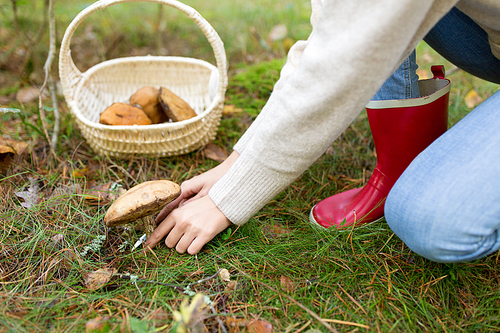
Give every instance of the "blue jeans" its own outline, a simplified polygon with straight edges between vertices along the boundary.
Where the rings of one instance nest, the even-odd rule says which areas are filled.
[[[401,238],[410,249],[428,259],[439,262],[451,262],[468,261],[480,258],[497,251],[500,246],[500,90],[482,103],[432,144],[415,159],[400,177],[390,192],[385,205],[385,219],[396,235]],[[500,84],[500,61],[492,55],[485,32],[464,14],[455,8],[438,22],[424,40],[444,57],[462,69],[479,77]]]
[[[417,84],[418,76],[416,73],[418,66],[416,62],[416,54],[414,50],[411,55],[406,59],[403,62],[395,72],[387,79],[383,85],[371,100],[384,100],[403,99],[416,98],[420,97],[419,89]]]

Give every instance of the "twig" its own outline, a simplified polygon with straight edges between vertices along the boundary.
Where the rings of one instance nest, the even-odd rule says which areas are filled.
[[[214,309],[213,305],[210,305],[212,312],[215,316],[221,329],[223,332],[224,333],[228,333],[228,332],[224,324],[217,314],[215,308]]]
[[[217,272],[210,276],[203,279],[201,279],[190,284],[188,284],[188,287],[192,287],[191,286],[196,284],[200,284],[207,281],[211,280],[218,276],[222,269],[219,269]]]
[[[116,276],[122,279],[133,280],[133,281],[142,282],[150,284],[155,284],[170,287],[175,289],[184,293],[188,290],[189,290],[191,286],[205,282],[210,280],[213,279],[218,276],[218,275],[222,269],[219,269],[216,273],[210,276],[203,279],[201,279],[189,284],[188,283],[186,287],[176,284],[165,283],[161,282],[152,280],[141,279],[133,275],[125,274],[114,274],[114,276]]]
[[[54,6],[54,0],[49,0],[49,11],[48,9],[49,22],[50,44],[48,56],[45,63],[44,68],[45,77],[44,81],[40,90],[39,99],[39,109],[41,117],[43,129],[47,140],[49,142],[51,151],[55,157],[55,148],[54,141],[57,145],[57,140],[59,129],[59,112],[57,106],[57,99],[55,95],[55,90],[50,71],[55,54],[56,48],[56,34],[55,29]],[[49,83],[49,89],[51,93],[54,112],[56,118],[55,120],[54,131],[52,141],[49,141],[49,137],[45,122],[45,113],[43,107],[42,100],[42,96],[47,83]]]
[[[53,107],[54,117],[54,127],[52,137],[52,144],[51,144],[54,150],[56,150],[57,146],[60,129],[60,112],[59,112],[55,85],[51,75],[50,77],[49,75],[49,88],[51,95]]]
[[[139,282],[143,282],[149,284],[155,284],[170,287],[182,292],[186,291],[185,290],[184,287],[180,286],[180,285],[165,283],[162,282],[149,280],[137,278],[135,276],[127,274],[115,274],[113,275],[122,279],[131,280],[133,280]]]
[[[455,67],[451,68],[452,69],[446,71],[446,75],[448,76],[456,72],[460,71],[460,68],[458,67]]]
[[[156,49],[157,55],[161,55],[163,46],[163,37],[165,33],[166,27],[166,21],[164,18],[164,8],[163,4],[159,4],[158,13],[158,22],[157,20],[158,29],[156,35]]]

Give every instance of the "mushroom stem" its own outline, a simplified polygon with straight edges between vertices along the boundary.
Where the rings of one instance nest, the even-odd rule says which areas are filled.
[[[154,230],[156,226],[155,220],[152,215],[150,215],[142,218],[142,221],[146,235],[149,239],[149,237],[152,233]]]

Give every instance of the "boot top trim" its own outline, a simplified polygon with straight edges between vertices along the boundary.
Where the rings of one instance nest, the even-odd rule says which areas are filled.
[[[450,81],[447,79],[438,79],[434,78],[432,79],[422,80],[418,81],[419,89],[422,97],[409,99],[391,100],[384,100],[370,101],[366,106],[366,108],[373,109],[403,108],[421,106],[431,103],[445,95],[450,91]]]

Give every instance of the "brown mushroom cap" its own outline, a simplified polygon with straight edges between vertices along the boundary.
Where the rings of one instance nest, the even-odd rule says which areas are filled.
[[[111,125],[151,125],[152,123],[150,119],[144,111],[140,108],[123,103],[114,103],[101,113],[99,120],[100,124]]]
[[[164,208],[169,203],[178,197],[181,192],[180,186],[173,182],[166,180],[159,180],[155,181],[148,181],[131,188],[116,200],[113,203],[108,210],[104,218],[105,225],[109,227],[120,225],[132,222],[136,220],[154,213]]]
[[[168,121],[168,117],[163,111],[159,103],[159,89],[149,86],[145,86],[138,90],[130,97],[129,101],[131,105],[139,105],[142,109],[148,116],[151,120],[153,124],[156,124]]]

